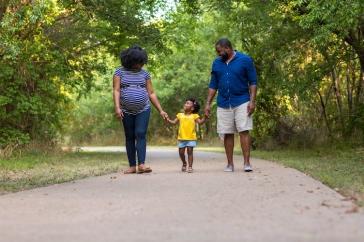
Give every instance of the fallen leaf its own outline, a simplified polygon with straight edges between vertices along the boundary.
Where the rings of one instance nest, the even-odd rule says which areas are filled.
[[[345,213],[357,213],[359,210],[358,206],[354,205],[351,209],[346,210]]]
[[[359,199],[353,196],[349,196],[347,197],[346,197],[340,200],[345,201],[356,201]]]
[[[327,201],[322,201],[321,205],[323,206],[330,207],[332,206],[328,204]]]

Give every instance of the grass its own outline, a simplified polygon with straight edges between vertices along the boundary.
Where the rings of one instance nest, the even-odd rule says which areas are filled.
[[[73,153],[69,152],[58,152],[53,154],[35,153],[24,154],[20,156],[16,156],[6,159],[0,159],[0,194],[19,191],[47,185],[61,183],[92,176],[97,176],[118,171],[122,166],[127,164],[126,158],[125,154],[119,153],[97,153],[77,152]]]
[[[341,194],[354,200],[361,206],[364,206],[364,148],[345,148],[340,148],[300,149],[281,149],[269,151],[258,150],[252,151],[252,156],[258,158],[273,161],[298,170],[308,175],[341,193]],[[201,147],[200,150],[224,152],[224,147],[213,148]],[[241,154],[241,152],[237,146],[235,152],[237,154]]]

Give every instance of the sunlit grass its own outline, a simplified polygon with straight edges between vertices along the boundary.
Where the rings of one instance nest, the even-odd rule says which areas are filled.
[[[118,171],[123,166],[127,164],[125,154],[121,153],[99,153],[77,152],[73,153],[67,152],[59,152],[55,154],[43,154],[39,153],[35,154],[28,154],[20,156],[16,156],[8,159],[0,159],[0,193],[12,192],[53,184],[66,182],[91,176],[97,176]]]

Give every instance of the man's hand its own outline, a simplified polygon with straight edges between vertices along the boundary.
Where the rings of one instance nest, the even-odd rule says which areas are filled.
[[[205,113],[205,117],[209,118],[211,113],[211,105],[210,104],[206,104],[204,111]]]
[[[256,106],[255,101],[250,101],[247,107],[248,116],[250,116],[254,113],[255,109]]]

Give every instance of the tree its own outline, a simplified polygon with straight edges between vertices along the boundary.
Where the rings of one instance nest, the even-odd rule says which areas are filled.
[[[62,120],[67,114],[70,107],[70,94],[76,93],[80,96],[88,92],[94,85],[94,77],[97,72],[103,73],[109,69],[103,61],[109,55],[116,56],[121,49],[131,44],[142,40],[146,46],[159,47],[159,30],[152,24],[148,24],[147,12],[157,7],[158,1],[107,1],[95,0],[75,1],[71,0],[57,1],[53,0],[39,1],[10,0],[1,2],[0,9],[0,141],[0,147],[15,146],[22,144],[34,139],[53,142],[62,127]]]

